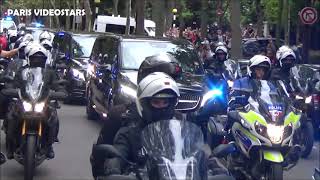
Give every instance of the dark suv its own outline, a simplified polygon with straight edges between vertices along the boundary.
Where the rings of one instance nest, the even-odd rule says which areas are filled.
[[[181,111],[192,111],[196,110],[201,100],[204,91],[202,85],[204,77],[204,70],[197,54],[192,45],[188,41],[182,40],[158,39],[159,38],[123,36],[108,34],[97,38],[93,48],[88,69],[88,80],[86,92],[87,98],[87,111],[88,119],[96,119],[98,116],[106,118],[110,108],[114,105],[124,103],[129,103],[135,101],[137,84],[137,75],[139,66],[146,57],[161,53],[169,53],[176,57],[180,64],[182,69],[182,77],[177,82],[179,86],[181,95],[177,109]]]
[[[67,86],[68,96],[65,100],[66,103],[70,102],[73,100],[85,100],[86,78],[86,72],[88,64],[89,57],[91,53],[93,45],[98,34],[76,34],[69,32],[65,32],[61,31],[56,33],[53,42],[53,49],[52,53],[53,59],[57,72],[61,78],[65,79],[69,82]]]

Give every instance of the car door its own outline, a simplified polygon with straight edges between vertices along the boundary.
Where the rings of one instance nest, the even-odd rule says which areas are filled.
[[[118,51],[117,40],[113,37],[106,37],[101,43],[101,51],[99,51],[98,56],[99,61],[97,67],[96,65],[97,75],[96,73],[97,80],[95,81],[96,89],[96,98],[97,103],[96,105],[99,110],[103,111],[103,113],[107,113],[109,106],[112,94],[112,86],[115,75],[114,76],[114,71],[111,71],[114,69],[114,65],[117,58],[117,49]]]

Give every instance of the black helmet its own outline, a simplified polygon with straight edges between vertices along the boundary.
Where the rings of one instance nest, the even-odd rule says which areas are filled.
[[[137,84],[139,84],[142,79],[148,75],[154,72],[163,72],[171,76],[175,80],[180,77],[182,70],[176,58],[169,54],[158,54],[156,55],[150,56],[145,58],[145,59],[142,63],[139,68],[137,80]]]

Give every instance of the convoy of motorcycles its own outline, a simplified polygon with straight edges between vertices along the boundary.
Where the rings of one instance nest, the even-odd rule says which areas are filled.
[[[102,159],[113,157],[118,157],[130,165],[127,175],[96,176],[96,180],[105,179],[190,179],[194,180],[221,179],[222,177],[210,174],[206,163],[208,158],[203,149],[205,144],[209,144],[213,156],[217,157],[227,168],[233,177],[237,179],[254,179],[279,180],[283,179],[283,171],[288,170],[296,165],[300,157],[308,157],[312,150],[314,138],[314,131],[319,127],[319,119],[317,114],[320,109],[320,99],[318,95],[320,84],[316,83],[310,95],[296,95],[295,100],[289,101],[281,90],[276,93],[270,91],[268,81],[261,80],[256,82],[255,86],[258,90],[251,94],[247,105],[232,111],[227,111],[228,105],[228,94],[236,77],[235,73],[232,80],[221,77],[210,78],[210,71],[206,71],[208,76],[207,82],[209,89],[202,99],[196,119],[200,119],[201,125],[200,127],[193,123],[174,119],[156,122],[149,125],[141,132],[143,151],[138,162],[131,162],[122,156],[120,152],[111,145],[103,144],[93,145],[92,153]],[[20,89],[5,88],[4,83],[13,81],[7,76],[7,60],[3,59],[0,62],[0,82],[1,94],[11,98],[17,113],[22,117],[18,124],[17,135],[14,141],[14,159],[24,166],[24,174],[25,180],[33,180],[35,168],[47,159],[46,153],[48,145],[55,133],[49,126],[53,118],[57,118],[57,100],[63,100],[66,95],[62,93],[51,91],[46,83],[45,76],[42,68],[25,68],[22,72],[23,85]],[[230,130],[225,132],[226,119],[231,117],[234,121]],[[6,161],[6,157],[1,152],[0,157],[0,165]],[[316,168],[313,178],[319,180],[319,170]],[[63,77],[63,68],[57,67],[57,73]],[[300,105],[293,107],[292,102]],[[66,83],[62,80],[54,83]],[[244,97],[236,97],[241,101]]]

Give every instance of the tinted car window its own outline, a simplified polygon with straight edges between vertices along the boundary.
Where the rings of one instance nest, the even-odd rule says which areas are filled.
[[[109,32],[119,34],[125,34],[125,32],[126,26],[120,25],[108,24],[107,23],[105,32]],[[132,34],[134,30],[134,27],[132,26],[130,26],[130,34]]]
[[[195,74],[204,74],[203,68],[200,62],[198,55],[190,44],[182,43],[174,43],[166,41],[124,41],[121,46],[122,50],[122,69],[131,69],[138,70],[141,64],[146,57],[162,53],[167,53],[171,54],[176,57],[180,64],[183,72]]]
[[[91,53],[93,45],[95,41],[96,37],[88,36],[78,36],[74,35],[72,41],[72,52],[74,57],[76,58],[85,57],[89,57]]]
[[[104,56],[106,53],[110,59],[114,58],[117,53],[118,48],[117,50],[117,48],[116,39],[112,37],[108,37],[106,38],[100,39],[100,41],[98,47],[98,55],[100,55]]]

